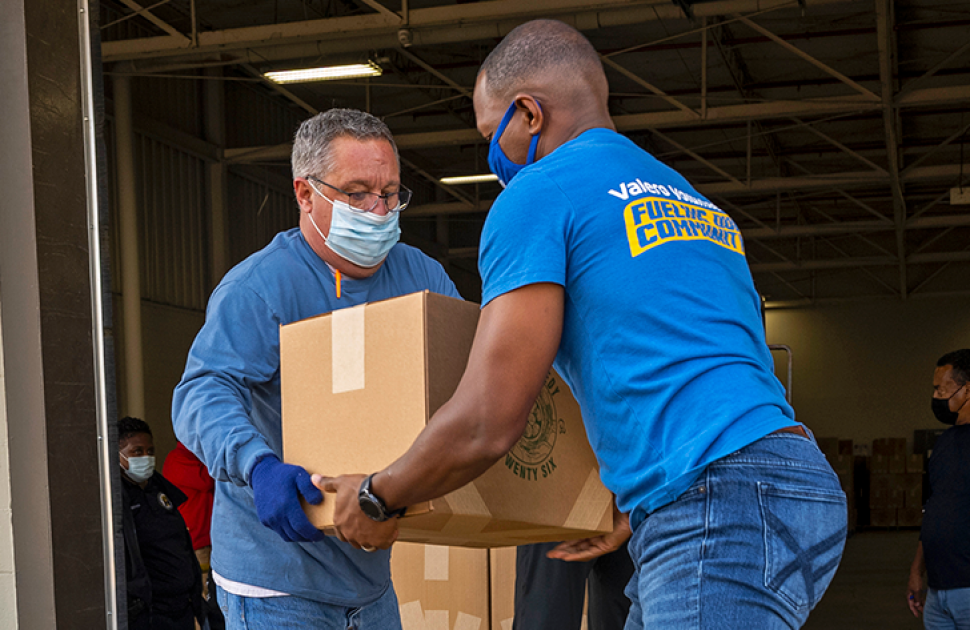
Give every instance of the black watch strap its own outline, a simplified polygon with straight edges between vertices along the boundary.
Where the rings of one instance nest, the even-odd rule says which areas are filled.
[[[360,487],[358,495],[358,499],[361,510],[371,519],[380,522],[388,520],[391,518],[403,516],[406,512],[406,508],[402,508],[391,512],[388,511],[383,500],[376,496],[373,492],[371,487],[372,479],[378,473],[373,473],[364,479]]]

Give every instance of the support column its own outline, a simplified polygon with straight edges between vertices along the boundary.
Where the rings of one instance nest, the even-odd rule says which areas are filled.
[[[228,234],[227,223],[228,181],[228,170],[223,157],[226,144],[225,121],[225,86],[222,68],[208,68],[205,74],[213,78],[205,82],[204,105],[204,126],[205,140],[218,147],[219,161],[208,163],[209,213],[209,285],[206,292],[211,292],[229,269]]]
[[[9,484],[10,493],[0,493],[8,513],[0,524],[0,531],[12,532],[13,557],[11,577],[0,586],[16,600],[12,608],[6,598],[0,610],[3,628],[74,630],[106,628],[105,570],[93,327],[80,60],[79,21],[88,17],[79,13],[79,3],[31,0],[0,1],[0,143],[0,316],[3,370],[2,406],[7,420],[0,444],[8,458],[8,472],[0,485]]]
[[[131,96],[131,77],[117,75],[114,79],[114,105],[115,167],[117,179],[123,308],[125,396],[125,415],[145,418],[145,406],[141,306],[139,236],[134,156],[134,138]]]

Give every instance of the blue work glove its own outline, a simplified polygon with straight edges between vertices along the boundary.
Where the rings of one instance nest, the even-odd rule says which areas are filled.
[[[309,542],[322,540],[326,535],[312,525],[303,510],[299,499],[301,495],[311,504],[320,504],[323,500],[323,495],[320,489],[313,485],[310,475],[303,467],[281,463],[275,455],[268,455],[258,460],[251,474],[250,483],[253,490],[254,501],[260,522],[277,533],[286,542]]]

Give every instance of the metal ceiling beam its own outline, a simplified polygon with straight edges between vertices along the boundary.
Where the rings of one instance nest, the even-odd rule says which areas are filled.
[[[825,224],[791,225],[778,228],[742,228],[743,237],[748,240],[762,240],[780,238],[791,238],[813,236],[833,236],[845,234],[852,234],[891,231],[895,229],[895,223],[888,221],[847,221]],[[921,229],[935,229],[955,227],[970,227],[970,213],[960,215],[940,215],[932,217],[923,217],[909,220],[904,227],[908,230]]]
[[[864,96],[871,100],[878,101],[880,97],[843,74],[791,44],[772,32],[749,19],[749,18],[736,14],[732,16],[741,21],[751,28],[762,34],[799,57],[830,75],[838,79]]]
[[[899,115],[894,102],[894,98],[898,57],[893,30],[894,22],[892,0],[875,0],[877,32],[877,46],[879,54],[879,71],[881,86],[883,117],[890,184],[893,195],[894,216],[899,273],[900,295],[902,299],[906,299],[908,290],[905,233],[905,225],[907,210],[902,178],[900,174],[901,162],[899,138],[901,135]]]
[[[898,261],[895,256],[871,256],[869,257],[852,257],[795,261],[788,260],[768,263],[753,263],[749,265],[752,272],[757,273],[774,273],[790,271],[808,271],[897,265]],[[970,251],[959,251],[957,252],[942,252],[912,255],[907,259],[910,264],[947,263],[958,262],[970,262]],[[447,251],[448,258],[477,258],[479,251],[479,247],[464,247],[462,248],[452,248]]]
[[[893,256],[881,256],[879,257],[855,257],[832,259],[810,260],[794,262],[754,263],[749,266],[753,273],[759,273],[793,271],[804,271],[882,266],[898,266],[898,259]],[[907,258],[907,264],[949,263],[954,262],[970,262],[970,251],[944,252],[913,255]]]
[[[845,97],[755,103],[708,108],[706,120],[681,111],[668,111],[621,115],[612,118],[618,131],[683,127],[698,127],[755,120],[796,117],[806,117],[881,110],[883,104],[872,102],[861,96],[850,95]],[[469,128],[427,132],[395,134],[399,149],[406,150],[452,145],[467,145],[485,142],[477,130]],[[915,91],[899,102],[900,107],[915,107],[931,104],[936,105],[961,104],[970,101],[970,84],[944,88],[932,88]],[[263,161],[285,159],[290,156],[290,144],[232,148],[226,149],[226,159],[232,162]]]
[[[796,118],[792,118],[792,121],[811,133],[821,138],[851,156],[862,162],[876,171],[889,174],[884,168],[873,162],[834,138],[824,133],[817,129],[812,125],[804,122]]]
[[[921,163],[958,138],[963,137],[970,128],[970,122],[961,128],[961,129],[944,140],[939,144],[931,149],[907,167],[901,173],[903,176]]]
[[[188,46],[191,46],[192,40],[163,20],[151,13],[148,8],[142,6],[133,0],[119,0],[124,4],[159,28],[169,34],[168,37],[176,41],[183,43]]]
[[[674,140],[665,134],[656,129],[652,129],[651,132],[670,144],[674,146],[687,155],[727,179],[739,185],[744,185],[736,178],[726,171],[699,155],[695,152]]]
[[[156,37],[104,42],[102,46],[104,63],[144,59],[141,69],[173,63],[202,65],[234,58],[256,63],[330,54],[368,51],[377,48],[392,48],[398,45],[397,31],[405,26],[409,31],[415,48],[431,45],[501,38],[521,22],[538,17],[560,19],[581,30],[585,30],[663,20],[684,20],[681,8],[665,0],[529,0],[492,0],[409,10],[407,24],[399,16],[382,13],[211,31],[199,33],[197,48],[174,37]],[[696,18],[800,6],[794,0],[718,0],[692,6]],[[808,7],[836,4],[846,4],[851,0],[803,0]]]
[[[251,75],[259,79],[272,90],[278,93],[286,98],[306,111],[312,116],[318,114],[319,110],[303,100],[281,85],[268,79],[256,68],[248,64],[240,64],[241,68]]]
[[[466,87],[462,86],[446,75],[435,68],[430,64],[414,54],[403,48],[399,48],[397,52],[413,62],[466,97],[472,98],[473,92]]]
[[[970,50],[970,40],[955,51],[939,62],[919,77],[908,82],[899,91],[896,96],[898,98],[902,95],[911,91],[920,83],[933,75],[951,62]]]
[[[401,15],[391,10],[376,0],[358,0],[362,3],[374,9],[379,13],[397,19],[402,19]]]
[[[602,63],[658,96],[670,104],[683,111],[687,112],[695,117],[701,117],[701,114],[647,81],[635,73],[622,66],[606,56],[601,56]]]
[[[697,190],[706,195],[720,195],[725,196],[755,193],[759,194],[791,191],[795,190],[846,189],[877,185],[891,184],[889,175],[873,171],[862,171],[822,175],[765,178],[751,181],[750,186],[740,185],[730,181],[701,184],[696,185]],[[908,183],[954,179],[959,176],[961,169],[959,163],[950,165],[922,166],[913,169],[900,178],[901,182]],[[970,172],[970,164],[966,164],[963,171]]]

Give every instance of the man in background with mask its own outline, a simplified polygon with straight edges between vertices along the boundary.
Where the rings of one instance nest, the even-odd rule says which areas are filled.
[[[204,463],[217,482],[211,532],[211,568],[228,628],[272,628],[390,630],[400,627],[398,604],[390,582],[389,551],[369,545],[366,533],[360,544],[351,545],[325,536],[311,525],[301,508],[300,497],[317,505],[323,497],[303,468],[282,463],[279,326],[344,308],[426,290],[458,298],[457,290],[440,265],[414,248],[399,243],[399,214],[410,202],[411,192],[401,184],[397,149],[387,125],[365,112],[334,108],[305,121],[296,132],[292,154],[293,185],[300,212],[299,227],[277,234],[270,244],[230,270],[210,297],[205,322],[189,353],[184,375],[173,396],[173,420],[178,439]]]
[[[937,438],[928,465],[929,496],[925,502],[920,540],[911,569],[908,587],[908,604],[915,617],[922,612],[925,627],[929,630],[970,630],[970,505],[970,349],[962,349],[946,354],[938,360],[933,379],[932,411],[939,421],[952,427]],[[923,573],[927,575],[928,590],[923,590]]]
[[[195,630],[197,620],[204,621],[201,570],[193,551],[190,534],[177,508],[187,497],[176,487],[155,470],[155,450],[150,426],[141,419],[126,417],[119,421],[117,429],[120,465],[122,470],[122,526],[125,549],[128,625],[129,630]]]

